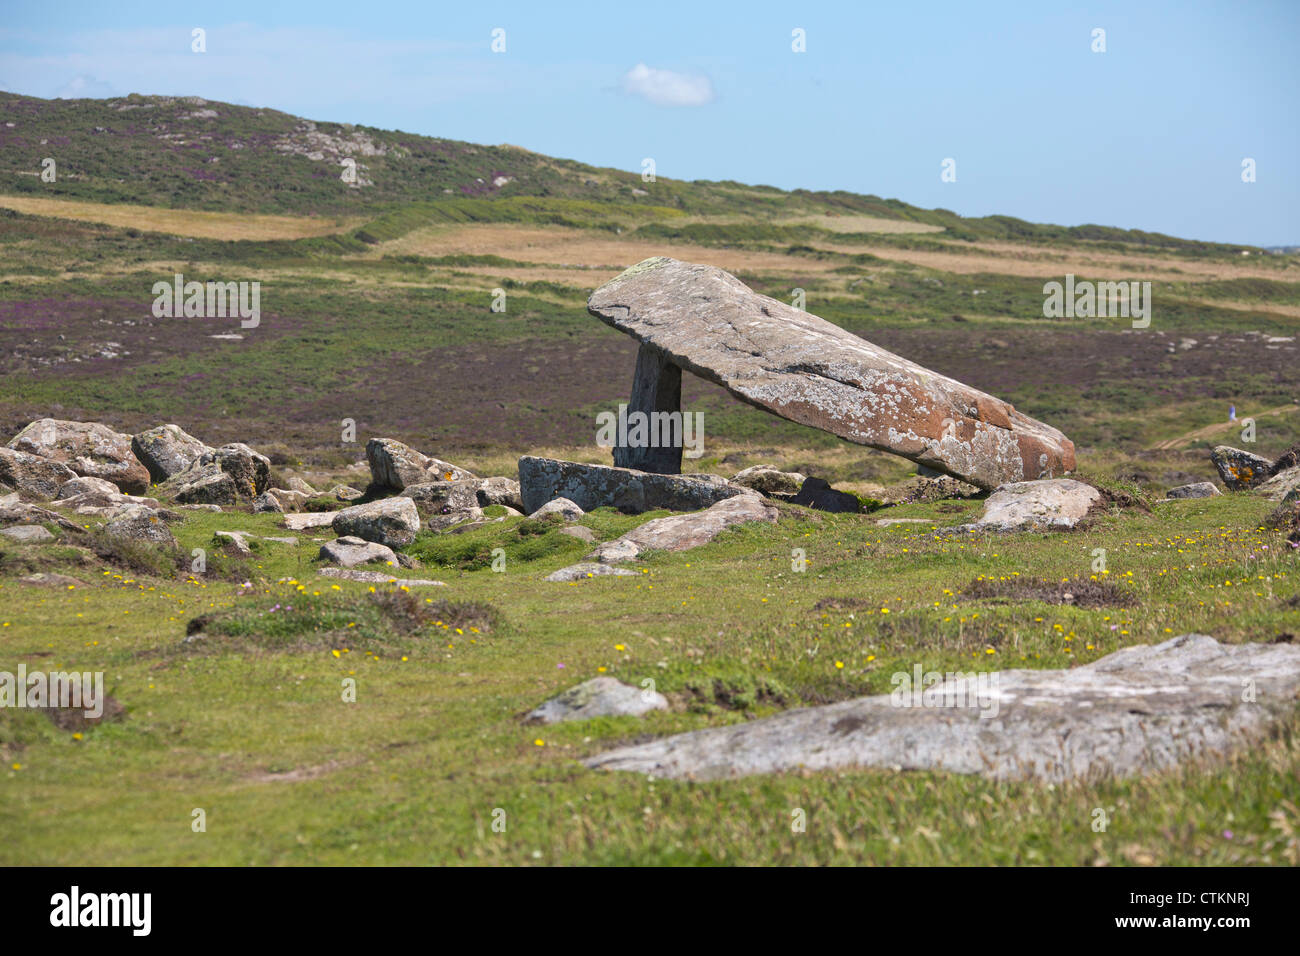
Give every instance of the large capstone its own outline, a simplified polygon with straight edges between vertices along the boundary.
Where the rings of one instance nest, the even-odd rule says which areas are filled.
[[[750,290],[737,278],[717,268],[657,256],[639,263],[595,291],[587,303],[590,313],[641,342],[630,410],[667,412],[678,389],[671,377],[683,368],[725,388],[741,400],[795,422],[821,429],[853,442],[890,452],[990,490],[1003,483],[1061,476],[1074,468],[1074,446],[1061,432],[1016,410],[1008,403],[895,355],[821,318]],[[645,470],[673,464],[647,448],[641,456]],[[637,455],[620,449],[616,462],[633,461]],[[669,378],[654,381],[656,372]]]

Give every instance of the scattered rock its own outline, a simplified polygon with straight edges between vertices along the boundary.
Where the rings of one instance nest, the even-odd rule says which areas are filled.
[[[1212,497],[1222,495],[1213,482],[1204,481],[1195,483],[1187,484],[1172,488],[1165,494],[1171,499],[1187,499]]]
[[[1231,491],[1247,490],[1261,483],[1269,477],[1273,462],[1249,452],[1226,445],[1215,446],[1211,453],[1211,460],[1215,466],[1225,486]]]
[[[352,501],[365,496],[363,492],[350,486],[341,484],[333,486],[325,495],[331,496],[340,501]]]
[[[22,502],[15,502],[0,507],[0,525],[5,526],[16,524],[44,524],[53,523],[66,530],[79,531],[83,528],[57,512]]]
[[[114,499],[124,497],[116,485],[111,482],[99,478],[79,476],[74,476],[63,484],[59,490],[56,500],[61,501],[78,497],[84,495],[91,495],[106,499]]]
[[[55,536],[41,525],[16,525],[0,530],[0,534],[15,542],[29,544],[46,542],[55,540]]]
[[[82,587],[87,587],[85,583],[73,577],[55,573],[38,572],[19,578],[20,583],[33,586],[48,587],[55,587],[63,589]]]
[[[1257,486],[1256,493],[1272,501],[1283,501],[1300,489],[1300,465],[1279,472]]]
[[[823,478],[809,477],[804,482],[798,493],[787,500],[792,503],[819,510],[835,513],[860,513],[862,509],[861,501],[853,494],[835,490]]]
[[[754,490],[769,496],[780,494],[794,495],[798,493],[806,480],[804,475],[796,472],[784,472],[768,465],[756,465],[740,471],[730,479],[730,483]]]
[[[989,489],[1004,483],[1060,476],[1074,469],[1074,446],[1058,431],[1019,412],[1012,405],[897,356],[811,314],[754,292],[733,276],[714,267],[657,257],[642,261],[595,291],[587,303],[591,314],[640,341],[652,360],[686,369],[733,392],[741,400],[798,423],[825,430],[847,440],[897,454]],[[643,383],[638,393],[657,394]]]
[[[247,542],[250,533],[233,531],[214,531],[214,537],[220,541],[223,548],[241,557],[249,557],[253,554]]]
[[[745,495],[721,501],[700,512],[662,517],[648,521],[618,538],[601,545],[589,556],[604,564],[614,564],[633,560],[646,551],[680,552],[707,544],[727,527],[751,521],[776,522],[779,512],[757,495]]]
[[[613,567],[607,564],[591,562],[582,562],[558,570],[547,576],[544,580],[552,582],[568,582],[600,576],[635,576],[635,572],[626,569]]]
[[[200,459],[184,471],[177,474],[159,486],[158,492],[178,504],[200,504],[233,505],[238,501],[237,488],[235,480],[214,462],[205,463]]]
[[[575,538],[584,542],[593,544],[597,542],[597,537],[592,530],[580,525],[570,525],[560,529],[560,533]]]
[[[635,514],[653,510],[693,511],[740,494],[757,495],[749,489],[732,485],[719,476],[654,474],[630,469],[526,456],[518,460],[523,510],[530,515],[555,498],[566,498],[586,512],[604,506],[611,506],[625,513]]]
[[[198,459],[200,465],[215,464],[233,480],[238,497],[254,499],[268,489],[270,478],[270,460],[243,443],[231,443],[205,453]]]
[[[445,582],[425,579],[397,578],[392,575],[370,571],[332,567],[319,568],[318,574],[325,577],[330,577],[371,584],[392,584],[405,587],[446,586]]]
[[[286,509],[273,490],[270,490],[257,497],[253,503],[253,507],[254,513],[285,513]]]
[[[893,693],[793,711],[737,725],[697,731],[607,752],[586,761],[592,768],[635,771],[676,779],[718,779],[798,769],[821,770],[849,767],[876,767],[978,774],[997,779],[1034,779],[1058,783],[1130,776],[1168,769],[1186,761],[1227,754],[1269,735],[1279,718],[1292,712],[1300,681],[1300,646],[1281,644],[1222,645],[1207,635],[1184,635],[1157,645],[1125,648],[1089,664],[1066,670],[1012,670],[977,676],[957,674],[913,694],[898,684]],[[1256,690],[1250,701],[1243,701],[1242,686],[1248,683]]]
[[[384,438],[371,438],[367,444],[366,453],[372,477],[372,484],[379,488],[387,488],[400,491],[410,485],[438,481],[454,481],[476,478],[472,473],[444,461],[424,455],[396,440]]]
[[[176,540],[162,517],[155,511],[142,507],[138,507],[111,521],[104,528],[104,532],[109,535],[125,539],[172,546],[176,546]]]
[[[641,716],[654,710],[667,710],[668,702],[664,696],[652,690],[636,688],[609,677],[597,677],[576,686],[547,701],[526,715],[525,722],[532,724],[546,724],[613,716]]]
[[[332,523],[335,533],[341,537],[349,535],[392,547],[404,547],[412,542],[420,528],[420,520],[414,501],[405,497],[392,497],[346,508],[334,514]]]
[[[289,514],[284,517],[283,526],[289,530],[304,531],[331,526],[338,512],[322,512],[318,513]]]
[[[58,496],[63,485],[78,476],[67,465],[34,454],[5,447],[0,449],[0,488],[11,489],[26,497],[39,500],[51,500]],[[112,486],[116,493],[118,487]]]
[[[880,527],[889,527],[894,525],[905,524],[935,525],[937,523],[933,519],[919,518],[888,518],[876,520],[876,525]]]
[[[1074,528],[1094,507],[1102,503],[1102,495],[1096,488],[1072,479],[1052,479],[1040,481],[1013,483],[999,487],[985,502],[983,514],[975,523],[944,530],[949,532],[970,531],[1012,532],[1026,530],[1066,530]]]
[[[957,498],[968,498],[982,493],[981,489],[976,486],[949,476],[931,476],[918,474],[898,484],[888,487],[882,491],[883,499],[900,504],[907,503],[930,502]]]
[[[131,443],[132,450],[140,462],[147,468],[153,481],[161,483],[184,471],[212,449],[174,424],[164,424],[133,436]]]
[[[476,490],[477,503],[480,507],[484,508],[494,505],[500,505],[522,513],[523,507],[520,485],[517,481],[503,477],[489,477],[478,482]]]
[[[568,522],[575,522],[582,518],[585,512],[573,502],[567,498],[560,497],[547,502],[528,516],[532,519],[543,519],[552,515],[558,515]]]
[[[297,476],[292,476],[286,482],[286,490],[303,494],[307,498],[313,498],[318,496],[319,492],[303,479]]]
[[[9,448],[62,463],[78,475],[102,478],[115,484],[122,492],[141,495],[149,487],[149,472],[133,453],[131,436],[116,432],[98,423],[72,422],[46,418],[31,423],[8,443]]]
[[[324,544],[320,549],[319,558],[346,568],[352,568],[362,564],[380,562],[396,566],[398,562],[398,555],[385,545],[367,541],[358,537],[346,536]]]

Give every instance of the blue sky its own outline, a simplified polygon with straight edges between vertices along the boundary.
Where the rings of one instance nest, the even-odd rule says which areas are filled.
[[[961,3],[808,2],[500,3],[384,2],[250,3],[0,2],[0,89],[45,97],[168,93],[267,106],[302,115],[487,143],[513,143],[544,153],[639,171],[643,157],[654,157],[659,175],[872,193],[969,215],[1008,214],[1039,222],[1100,223],[1219,241],[1267,245],[1300,243],[1300,1],[1277,2]],[[193,27],[207,30],[207,53],[190,52]],[[956,182],[940,182],[941,163],[956,160]],[[1244,158],[1256,160],[1256,182],[1241,182]],[[490,51],[494,28],[505,29],[505,53]],[[806,53],[791,50],[793,29],[806,31]],[[1106,52],[1092,52],[1094,28],[1105,29]]]

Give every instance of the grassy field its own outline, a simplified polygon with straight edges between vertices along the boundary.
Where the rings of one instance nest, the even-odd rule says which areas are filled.
[[[784,507],[778,525],[736,529],[696,552],[648,557],[636,577],[555,584],[542,578],[591,550],[550,525],[514,518],[460,535],[423,535],[408,549],[423,565],[374,587],[319,576],[320,533],[287,533],[272,514],[184,512],[179,552],[213,551],[209,573],[104,550],[93,522],[46,545],[0,544],[0,670],[101,670],[124,715],[91,728],[60,727],[33,711],[0,710],[0,864],[606,863],[1042,863],[1096,865],[1300,863],[1300,721],[1230,761],[1141,779],[1050,787],[928,773],[840,772],[691,784],[585,771],[579,759],[629,741],[887,690],[894,671],[1072,666],[1126,646],[1198,631],[1228,642],[1293,640],[1300,629],[1297,554],[1262,524],[1272,505],[1249,494],[1115,510],[1080,532],[947,540],[930,532],[978,513],[978,499],[901,505],[870,515],[838,516]],[[628,265],[652,253],[717,264],[778,299],[804,289],[808,310],[924,365],[1007,399],[1075,440],[1083,477],[1153,503],[1170,485],[1213,478],[1208,447],[1243,442],[1226,409],[1257,418],[1254,451],[1271,457],[1299,440],[1300,258],[1113,229],[970,219],[873,197],[659,180],[530,153],[301,120],[271,111],[164,98],[52,102],[1,94],[15,123],[0,138],[0,441],[40,416],[99,421],[129,432],[173,421],[210,444],[244,440],[271,457],[277,478],[361,485],[365,439],[388,435],[483,474],[512,474],[522,453],[607,462],[595,441],[595,414],[628,398],[636,344],[585,313],[585,296]],[[912,475],[910,463],[773,418],[688,375],[683,406],[705,414],[705,454],[691,468],[720,475],[771,462],[871,495]],[[666,713],[537,728],[519,717],[555,693],[598,674],[655,682],[673,705]],[[1065,276],[1152,282],[1153,322],[1043,318],[1043,282]],[[151,287],[173,277],[261,282],[263,321],[154,318]],[[339,151],[359,132],[386,151],[364,159],[369,186],[350,188],[305,151],[318,131]],[[1104,600],[1089,608],[1043,603],[1032,584],[1097,578]],[[296,545],[256,540],[252,559],[216,558],[218,529],[298,538]],[[599,510],[581,521],[604,541],[646,519]],[[62,146],[58,183],[40,182],[41,138]],[[22,583],[37,571],[72,576],[74,587]],[[446,587],[403,589],[404,578],[438,578]],[[884,516],[929,519],[928,525],[877,526]],[[344,418],[356,421],[357,443],[339,442]],[[794,572],[791,549],[805,548],[811,568]],[[1107,550],[1107,575],[1091,571],[1095,548]],[[807,833],[790,831],[795,809],[807,811]],[[1096,807],[1112,820],[1105,833],[1091,829]],[[508,554],[504,574],[489,568],[496,547]],[[206,833],[191,830],[194,809],[206,812]],[[1012,596],[984,597],[990,579]]]

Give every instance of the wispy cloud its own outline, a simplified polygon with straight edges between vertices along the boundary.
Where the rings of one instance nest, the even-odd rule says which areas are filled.
[[[707,76],[686,74],[650,67],[643,63],[639,63],[624,76],[622,85],[624,92],[642,97],[654,104],[664,106],[701,106],[713,102],[715,95],[711,81]]]

